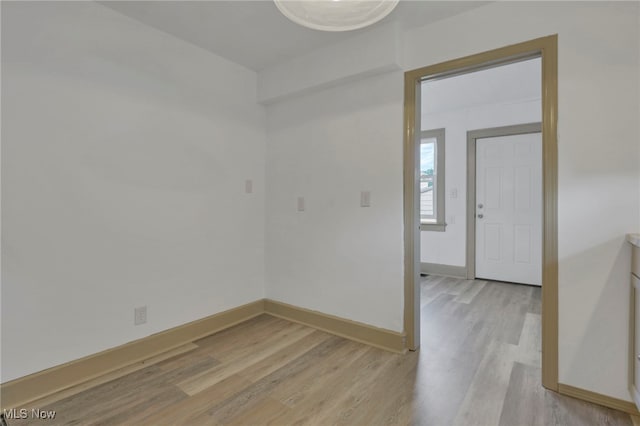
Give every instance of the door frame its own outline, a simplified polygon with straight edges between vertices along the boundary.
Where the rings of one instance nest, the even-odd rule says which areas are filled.
[[[543,188],[542,321],[542,386],[558,391],[558,278],[557,229],[557,137],[558,81],[557,35],[552,35],[405,72],[404,97],[403,157],[404,165],[403,180],[404,190],[404,331],[406,338],[406,349],[417,350],[420,344],[420,325],[419,250],[420,230],[417,170],[417,146],[420,132],[416,130],[416,123],[420,123],[420,83],[426,79],[435,79],[538,57],[542,58],[542,116]]]
[[[538,133],[542,133],[542,123],[539,122],[535,123],[530,123],[474,130],[467,132],[467,194],[466,201],[467,203],[466,216],[466,279],[475,279],[476,251],[476,224],[475,217],[476,195],[476,143],[477,139]]]

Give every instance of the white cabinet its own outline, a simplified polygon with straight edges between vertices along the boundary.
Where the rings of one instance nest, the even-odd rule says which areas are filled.
[[[631,322],[631,331],[630,335],[631,339],[630,345],[631,351],[630,367],[631,393],[637,407],[640,409],[640,247],[634,243],[634,240],[627,238],[632,245],[631,292],[633,299]]]
[[[632,273],[631,277],[632,285],[632,290],[635,302],[634,304],[635,308],[634,328],[633,361],[632,359],[633,367],[633,376],[632,374],[633,382],[632,388],[633,398],[637,406],[640,410],[640,394],[639,390],[640,386],[640,335],[640,279]]]

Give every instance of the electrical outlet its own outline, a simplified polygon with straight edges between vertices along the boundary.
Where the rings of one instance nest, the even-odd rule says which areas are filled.
[[[458,191],[457,188],[452,188],[450,191],[450,198],[452,199],[456,199],[458,195]]]
[[[146,323],[147,321],[147,306],[141,306],[143,307],[138,307],[134,309],[134,325],[141,325]]]
[[[245,193],[250,194],[253,192],[253,183],[251,179],[247,179],[246,181],[245,179]]]
[[[297,211],[301,212],[305,211],[305,201],[304,197],[298,197],[297,200]]]

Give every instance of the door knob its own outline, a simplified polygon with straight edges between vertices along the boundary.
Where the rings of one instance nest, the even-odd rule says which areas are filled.
[[[481,204],[478,204],[478,208],[483,208],[483,204],[479,203]]]
[[[483,214],[479,214],[476,216],[480,219],[484,218],[483,217]]]

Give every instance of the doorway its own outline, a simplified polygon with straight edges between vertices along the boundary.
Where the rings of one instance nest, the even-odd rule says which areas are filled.
[[[524,124],[471,131],[467,133],[467,232],[466,253],[467,279],[481,278],[490,280],[542,286],[542,150],[541,123]]]
[[[420,108],[421,102],[420,85],[422,81],[467,73],[540,56],[542,65],[542,255],[542,385],[556,391],[558,387],[558,320],[557,257],[557,36],[554,35],[406,72],[405,79],[404,162],[404,212],[405,282],[404,329],[406,336],[406,347],[411,351],[420,347],[420,314],[419,281],[420,249],[419,245],[420,221],[419,207],[420,197],[418,168],[420,133]]]

